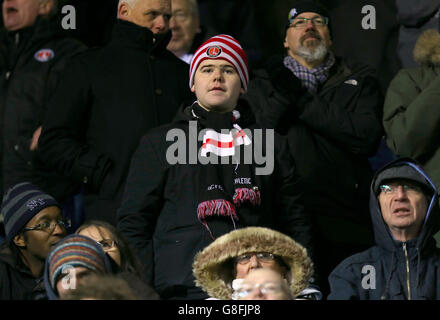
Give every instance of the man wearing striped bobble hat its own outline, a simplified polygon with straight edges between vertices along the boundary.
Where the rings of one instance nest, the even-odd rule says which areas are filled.
[[[231,36],[222,34],[210,38],[197,49],[190,65],[189,86],[198,99],[191,105],[182,108],[173,123],[152,130],[143,137],[133,157],[122,204],[118,212],[118,226],[138,255],[145,268],[145,276],[163,299],[207,299],[207,294],[195,286],[192,265],[195,254],[200,251],[218,237],[232,230],[250,226],[265,226],[284,232],[311,250],[310,223],[302,208],[299,181],[284,145],[267,130],[256,130],[255,120],[249,106],[238,98],[248,89],[249,73],[246,54],[240,44]]]

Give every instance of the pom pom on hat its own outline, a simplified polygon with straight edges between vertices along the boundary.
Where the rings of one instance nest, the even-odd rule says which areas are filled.
[[[247,90],[249,79],[248,63],[246,54],[238,41],[231,36],[223,34],[212,37],[209,39],[200,46],[195,53],[191,62],[190,69],[190,77],[189,86],[192,87],[196,70],[201,62],[207,59],[222,59],[227,61],[233,65],[239,75],[243,87],[245,91]]]

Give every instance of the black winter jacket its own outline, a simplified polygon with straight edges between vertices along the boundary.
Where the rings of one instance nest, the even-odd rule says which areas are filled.
[[[365,234],[371,239],[368,243],[372,243],[372,231],[370,227],[367,232],[352,228],[369,224],[368,209],[362,210],[368,203],[368,187],[373,175],[367,158],[375,153],[383,132],[381,121],[382,98],[378,82],[374,77],[371,69],[362,65],[348,65],[338,58],[331,69],[329,78],[318,89],[317,94],[311,94],[301,87],[301,83],[290,70],[285,67],[281,56],[270,59],[267,68],[256,72],[245,97],[253,108],[259,123],[265,128],[275,128],[277,132],[287,137],[291,154],[294,158],[298,173],[304,183],[304,198],[306,211],[311,213],[315,218],[325,216],[338,220],[339,229],[326,225],[326,236],[336,241],[347,242],[346,238],[340,231],[346,223],[345,229],[351,230],[354,236],[347,241],[360,242]]]
[[[23,263],[19,255],[18,251],[9,248],[5,242],[0,247],[0,300],[32,300],[46,298],[45,289],[43,283],[43,278],[36,279],[28,268]]]
[[[170,122],[176,114],[179,104],[192,95],[188,86],[188,65],[181,61],[165,48],[172,34],[156,36],[148,29],[125,21],[119,20],[115,25],[110,43],[105,48],[93,49],[74,58],[66,70],[63,80],[50,104],[40,140],[40,146],[44,160],[59,172],[85,185],[85,201],[86,217],[104,220],[116,224],[116,211],[119,205],[131,157],[139,143],[140,138],[150,128]]]
[[[427,218],[417,238],[406,242],[395,241],[382,217],[378,198],[373,189],[377,175],[387,168],[403,164],[409,166],[419,165],[409,159],[399,159],[387,165],[376,173],[371,185],[370,206],[371,218],[373,222],[376,246],[348,258],[335,268],[329,278],[331,292],[328,299],[333,300],[377,300],[381,299],[398,300],[412,299],[419,300],[440,299],[440,250],[436,246],[433,236],[440,228],[440,213],[438,203],[438,191],[433,183],[422,170],[418,167],[419,174],[426,180],[426,187],[430,192],[428,203]]]
[[[48,100],[54,93],[59,82],[60,75],[70,57],[75,54],[87,48],[77,40],[66,38],[54,21],[43,18],[38,18],[32,27],[9,33],[5,29],[1,34],[2,49],[0,51],[4,63],[0,68],[0,127],[2,131],[0,145],[3,144],[2,155],[0,162],[3,161],[2,169],[0,173],[0,195],[9,188],[19,182],[30,181],[54,196],[58,201],[62,201],[78,187],[72,181],[57,174],[45,167],[41,159],[39,151],[30,151],[31,139],[37,128],[42,125],[46,110]]]
[[[119,228],[132,247],[136,250],[146,270],[146,277],[154,286],[162,298],[195,299],[208,298],[205,292],[195,286],[192,265],[195,254],[203,249],[213,241],[208,231],[197,218],[198,195],[196,188],[200,164],[169,164],[166,157],[168,147],[175,141],[166,141],[167,132],[172,129],[181,129],[189,140],[189,120],[194,120],[189,107],[182,112],[178,121],[152,130],[142,138],[138,149],[133,156],[122,205],[118,212]],[[275,137],[275,160],[274,170],[271,175],[255,175],[255,183],[261,191],[261,206],[248,209],[241,208],[236,211],[239,219],[236,223],[237,228],[249,226],[264,226],[278,230],[290,236],[303,245],[312,253],[310,222],[303,209],[300,182],[288,152],[286,142],[282,143]],[[208,222],[215,238],[235,229],[230,218],[214,218]],[[251,169],[256,168],[255,161]],[[187,160],[190,152],[186,151]],[[197,151],[200,146],[200,141],[197,146]]]

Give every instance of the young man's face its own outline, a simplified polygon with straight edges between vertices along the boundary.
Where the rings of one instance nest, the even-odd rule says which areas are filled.
[[[196,95],[200,106],[209,111],[214,111],[222,113],[229,112],[235,109],[240,94],[245,92],[244,91],[241,86],[241,80],[236,70],[232,64],[222,59],[206,59],[200,63],[195,73],[194,79],[194,83],[191,89]]]
[[[196,34],[199,29],[199,17],[190,4],[188,0],[172,0],[172,16],[170,22],[170,28],[172,32],[172,37],[167,47],[168,50],[172,51],[175,55],[180,56],[189,52]]]
[[[13,31],[28,27],[33,25],[38,15],[42,13],[40,8],[41,4],[48,0],[4,0],[2,6],[2,11],[5,28],[9,31]]]
[[[314,57],[318,60],[323,59],[323,54],[325,56],[331,44],[330,34],[328,26],[323,26],[313,25],[311,21],[308,20],[305,26],[300,28],[291,26],[287,29],[284,46],[287,50],[289,55],[295,58],[299,56],[303,57],[307,55],[312,62]],[[314,12],[306,12],[299,15],[294,19],[303,18],[309,18],[309,19],[322,17]]]
[[[40,260],[45,260],[53,246],[66,236],[67,231],[56,223],[56,226],[51,232],[46,230],[35,230],[25,231],[23,235],[24,241],[24,247],[21,248]],[[48,222],[53,225],[62,218],[61,210],[57,206],[52,206],[44,209],[36,215],[26,224],[25,228],[30,228],[42,223]]]
[[[159,34],[167,32],[169,29],[169,22],[171,15],[171,0],[137,0],[132,8],[126,3],[121,3],[119,10],[119,17],[140,26],[148,28],[155,34]],[[123,9],[121,12],[121,6],[124,6]]]
[[[391,188],[388,192],[382,191],[379,195],[379,202],[383,218],[386,223],[389,227],[393,235],[398,235],[399,232],[404,231],[413,238],[417,236],[424,221],[427,211],[427,199],[420,187],[416,183],[406,180],[394,180],[384,183]]]

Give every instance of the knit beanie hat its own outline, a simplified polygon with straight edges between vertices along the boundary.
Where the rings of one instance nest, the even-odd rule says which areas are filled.
[[[329,18],[329,22],[328,27],[331,35],[330,18],[330,17],[329,13],[325,7],[318,3],[314,1],[309,0],[305,0],[303,1],[297,1],[289,12],[288,17],[287,26],[286,24],[286,29],[290,26],[294,18],[295,18],[301,14],[307,12],[311,12],[316,13],[324,17]]]
[[[44,209],[51,206],[61,207],[55,199],[42,191],[32,184],[28,182],[23,182],[16,185],[9,189],[4,196],[1,211],[4,217],[4,222],[6,238],[9,244],[12,243],[13,239],[28,222],[36,215]]]
[[[84,267],[100,274],[103,274],[111,272],[111,266],[109,261],[101,247],[97,242],[85,236],[73,234],[66,237],[57,244],[52,250],[49,255],[46,262],[47,268],[47,275],[51,288],[55,288],[57,279],[65,267]]]
[[[424,191],[426,195],[431,197],[433,192],[431,184],[428,180],[422,173],[421,168],[416,169],[416,167],[408,164],[408,162],[405,162],[405,158],[403,159],[399,159],[401,163],[396,163],[396,165],[390,166],[386,168],[382,171],[378,173],[376,178],[373,183],[374,192],[377,196],[380,192],[380,185],[385,182],[396,179],[406,179],[414,182],[418,184]]]
[[[224,34],[220,34],[209,39],[198,48],[193,57],[190,66],[190,77],[189,86],[192,87],[195,73],[200,63],[207,59],[222,59],[227,61],[233,65],[240,77],[242,86],[246,92],[248,86],[249,80],[248,63],[246,54],[238,41],[231,36]]]

